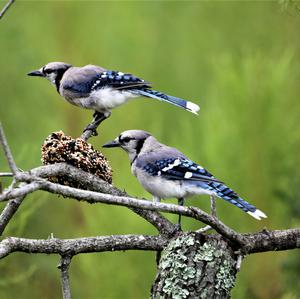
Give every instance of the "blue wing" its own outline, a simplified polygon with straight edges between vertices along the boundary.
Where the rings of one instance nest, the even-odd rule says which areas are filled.
[[[125,89],[138,88],[148,88],[150,87],[149,83],[133,75],[129,74],[125,74],[121,72],[115,71],[99,71],[102,69],[88,68],[82,68],[76,70],[72,75],[67,82],[64,82],[64,89],[70,90],[71,92],[75,92],[83,94],[87,94],[93,91],[106,87],[110,87],[121,90]]]
[[[143,169],[151,175],[160,176],[163,178],[171,180],[181,180],[185,182],[198,187],[214,193],[217,196],[227,201],[241,209],[257,219],[260,219],[260,217],[266,217],[265,214],[258,210],[255,207],[244,200],[236,193],[222,182],[218,180],[210,173],[205,169],[192,161],[181,157],[182,158],[175,158],[163,159],[157,160],[151,163],[144,165]]]
[[[158,175],[167,179],[176,180],[198,181],[207,182],[217,182],[221,183],[220,181],[213,177],[214,176],[202,167],[190,160],[180,157],[182,158],[167,158],[154,161],[152,163],[148,163],[144,166],[144,170],[154,175]]]

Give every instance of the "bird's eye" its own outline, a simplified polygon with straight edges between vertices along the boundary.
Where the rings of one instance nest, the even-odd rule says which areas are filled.
[[[49,69],[45,69],[42,71],[46,74],[49,74],[53,72],[53,70]]]
[[[131,139],[130,137],[126,137],[122,139],[123,144],[124,143],[128,143]]]

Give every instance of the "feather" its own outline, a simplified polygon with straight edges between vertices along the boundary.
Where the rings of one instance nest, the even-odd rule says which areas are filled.
[[[158,91],[149,89],[147,88],[143,88],[139,89],[134,89],[130,91],[134,93],[136,93],[135,94],[151,98],[170,103],[178,107],[184,108],[184,109],[189,111],[195,114],[198,114],[199,109],[201,108],[197,105],[189,101],[187,101],[183,99],[168,95]]]

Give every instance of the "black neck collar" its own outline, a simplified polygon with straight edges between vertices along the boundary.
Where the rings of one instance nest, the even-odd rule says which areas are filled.
[[[68,69],[67,67],[66,69],[60,70],[57,72],[57,75],[55,79],[55,84],[58,94],[59,92],[61,80],[64,74]]]
[[[137,158],[140,153],[146,139],[147,138],[138,140],[136,148],[136,154],[134,158],[131,163],[131,166]]]

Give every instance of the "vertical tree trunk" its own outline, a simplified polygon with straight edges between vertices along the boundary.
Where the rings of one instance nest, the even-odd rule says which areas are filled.
[[[191,233],[184,233],[171,240],[163,253],[159,263],[157,276],[152,286],[151,293],[151,298],[155,299],[162,298],[170,298],[174,299],[187,298],[230,298],[230,292],[234,285],[237,271],[236,268],[237,259],[228,243],[218,235],[204,235],[193,232]]]

